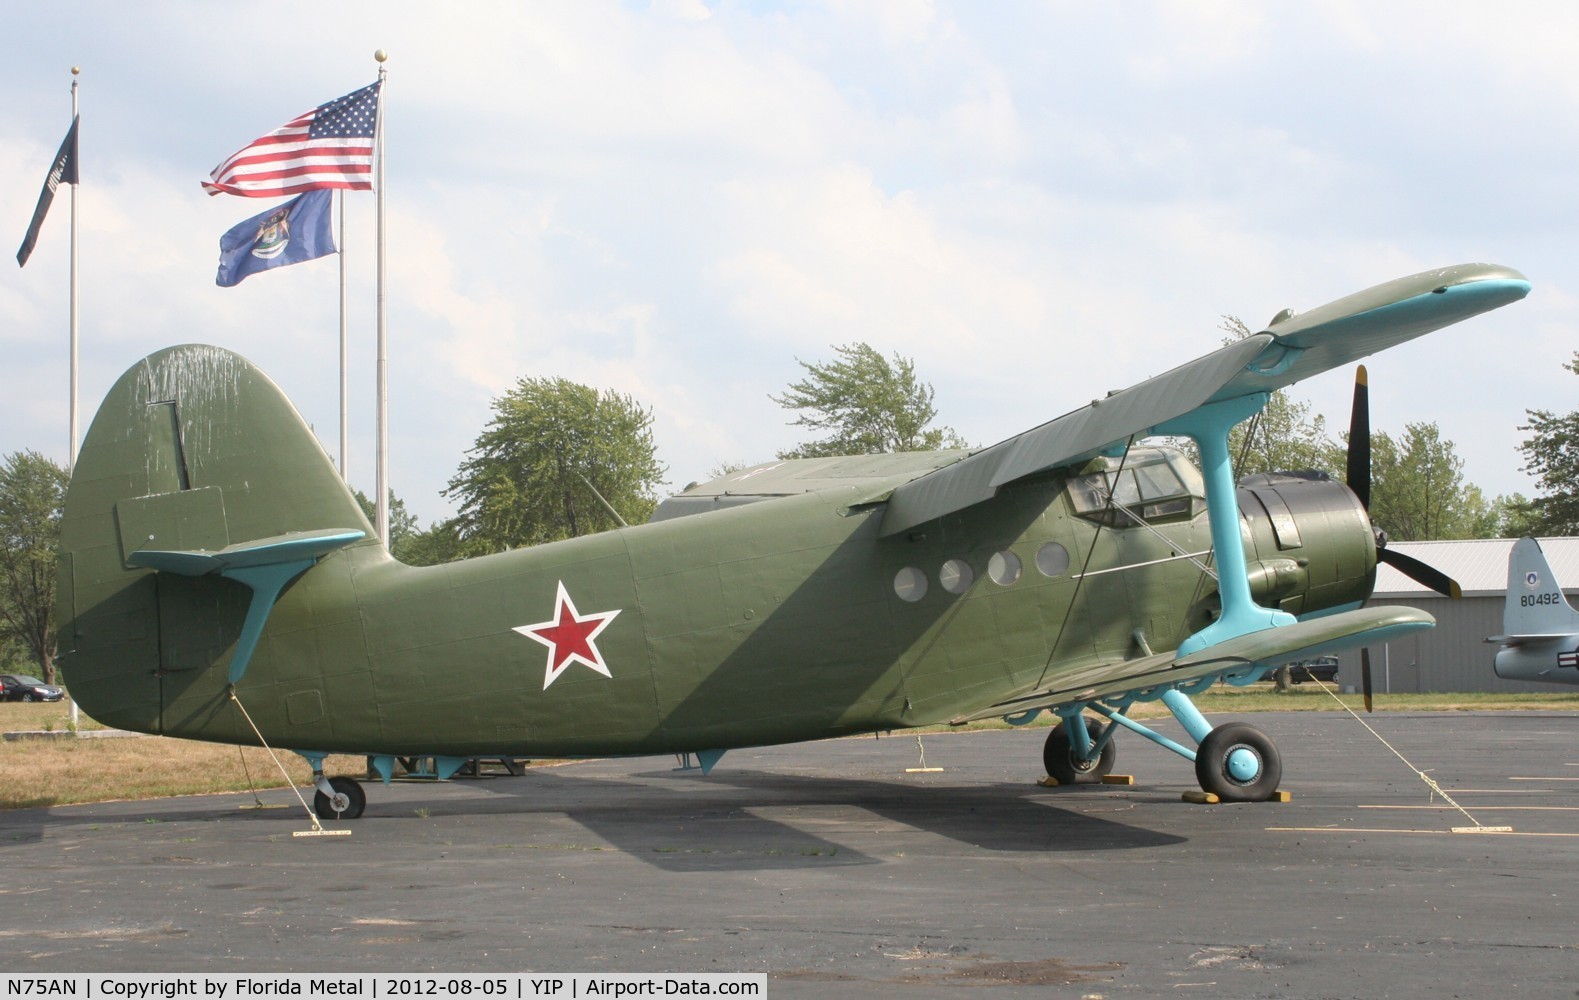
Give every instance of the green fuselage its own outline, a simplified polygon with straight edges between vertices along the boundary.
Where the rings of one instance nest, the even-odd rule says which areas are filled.
[[[1102,530],[1070,515],[1058,480],[1022,486],[991,504],[902,536],[878,539],[881,507],[844,511],[838,494],[805,494],[431,568],[407,568],[367,545],[328,557],[285,594],[236,693],[271,740],[331,751],[562,756],[726,748],[936,723],[1034,688],[1047,673],[1137,654],[1137,628],[1155,651],[1177,646],[1191,604],[1212,591],[1197,565],[1176,555],[1207,549],[1205,520],[1163,526],[1173,545],[1145,530]],[[196,738],[246,738],[229,711],[213,711],[224,690],[223,670],[167,673],[163,732]],[[573,660],[544,688],[552,648],[514,630],[553,619],[560,582],[581,616],[619,611],[593,641],[609,676]],[[961,559],[975,578],[961,595],[948,592],[937,579],[949,559]],[[1075,558],[1051,577],[1037,569],[1036,554],[1051,541]],[[927,591],[913,602],[897,594],[894,580],[907,566],[925,575]],[[993,582],[988,563],[1004,552],[1019,560],[1018,576]],[[1095,538],[1090,563],[1110,571],[1075,579]]]

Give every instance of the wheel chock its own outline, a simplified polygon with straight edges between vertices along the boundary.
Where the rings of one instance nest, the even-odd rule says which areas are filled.
[[[1135,785],[1136,781],[1133,775],[1110,775],[1101,776],[1101,784],[1108,785]],[[1055,778],[1051,776],[1045,776],[1037,780],[1038,785],[1042,787],[1061,787],[1061,783]]]
[[[1190,790],[1182,793],[1182,800],[1195,804],[1220,804],[1222,800],[1216,794],[1203,791]],[[1293,798],[1290,792],[1280,790],[1273,793],[1267,802],[1288,803]]]

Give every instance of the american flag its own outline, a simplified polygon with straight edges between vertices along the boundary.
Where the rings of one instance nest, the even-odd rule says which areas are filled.
[[[248,197],[282,197],[316,189],[334,188],[370,190],[381,81],[314,108],[236,152],[215,168],[203,187],[211,195],[225,193]]]

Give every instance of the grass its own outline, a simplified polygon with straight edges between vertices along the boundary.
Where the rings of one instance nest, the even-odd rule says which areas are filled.
[[[157,737],[34,740],[0,743],[0,809],[8,809],[284,787],[286,780],[266,750]],[[1530,694],[1377,694],[1377,711],[1579,711],[1579,691]],[[1339,709],[1337,701],[1315,684],[1303,684],[1286,693],[1276,693],[1268,683],[1241,688],[1218,686],[1194,701],[1207,716],[1280,711],[1322,711]],[[63,732],[69,728],[69,710],[65,703],[0,703],[0,731],[39,730]],[[279,755],[294,785],[306,786],[311,772],[303,758],[284,752]],[[366,765],[360,756],[330,756],[327,773],[361,775]],[[1158,702],[1134,705],[1130,713],[1137,720],[1166,716],[1167,710]],[[1355,711],[1362,709],[1360,695],[1340,696]],[[85,731],[104,727],[83,716],[78,728]],[[1044,713],[1037,722],[1046,724],[1057,719]],[[977,725],[1002,727],[1006,724],[995,721]]]
[[[286,780],[266,750],[159,737],[26,740],[0,742],[0,810],[70,804],[285,787]],[[0,703],[0,731],[69,731],[69,706],[65,703],[13,703]],[[312,778],[307,761],[290,752],[279,753],[292,783],[304,787]],[[362,774],[366,764],[361,757],[331,756],[326,763],[327,772]],[[79,718],[79,731],[104,729],[101,724],[84,716]]]

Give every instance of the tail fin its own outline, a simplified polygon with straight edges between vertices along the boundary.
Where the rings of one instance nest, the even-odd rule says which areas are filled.
[[[1579,615],[1568,602],[1537,541],[1530,537],[1523,537],[1516,542],[1510,554],[1508,584],[1504,615],[1504,636],[1496,637],[1504,641],[1579,633]]]
[[[66,497],[59,553],[57,615],[63,670],[73,696],[91,716],[104,723],[141,731],[229,737],[232,712],[220,713],[231,678],[221,667],[250,655],[281,592],[329,550],[349,544],[360,552],[341,561],[340,577],[349,574],[351,561],[386,558],[361,510],[311,431],[275,384],[244,358],[220,348],[188,344],[152,354],[123,374],[105,398],[86,436]],[[283,636],[306,623],[354,617],[331,600],[316,574],[295,585],[269,624]],[[258,571],[271,578],[259,590]],[[303,547],[302,534],[317,540]],[[235,570],[251,566],[253,577]]]

